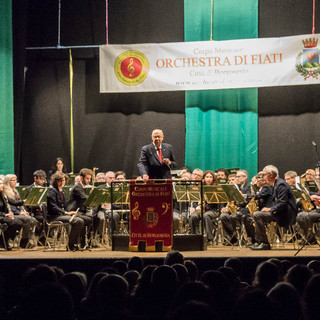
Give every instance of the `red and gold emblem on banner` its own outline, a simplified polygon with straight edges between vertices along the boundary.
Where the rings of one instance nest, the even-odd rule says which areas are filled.
[[[304,47],[303,51],[298,54],[297,59],[296,70],[300,75],[304,77],[304,80],[307,80],[309,78],[315,78],[317,81],[320,74],[320,61],[319,57],[318,38],[309,38],[302,41]]]
[[[138,251],[141,244],[143,243],[146,251],[156,251],[156,246],[160,244],[162,251],[170,251],[172,247],[172,181],[157,183],[150,181],[146,184],[137,183],[134,181],[130,181],[130,206],[131,210],[130,215],[130,238],[129,251]]]
[[[133,86],[137,85],[141,83],[146,79],[149,69],[149,63],[145,55],[138,51],[133,50],[129,50],[121,54],[116,58],[114,66],[115,75],[117,76],[118,80],[124,84],[129,86]]]

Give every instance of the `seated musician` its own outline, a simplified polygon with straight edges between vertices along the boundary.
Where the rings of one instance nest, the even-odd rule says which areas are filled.
[[[265,224],[275,220],[280,227],[287,227],[295,222],[297,211],[295,198],[289,185],[283,179],[279,178],[278,169],[272,165],[267,165],[263,170],[265,181],[273,188],[272,199],[272,207],[263,207],[260,211],[256,211],[253,215],[255,226],[255,236],[257,243],[251,246],[250,249],[255,250],[270,250],[271,248],[267,237]]]
[[[207,239],[208,245],[212,245],[213,241],[213,230],[217,228],[218,224],[219,212],[219,208],[220,204],[213,203],[209,203],[205,202],[204,205],[204,211],[203,218],[204,226],[204,230],[207,236]],[[218,183],[217,179],[215,175],[211,170],[207,170],[204,174],[203,179],[203,184],[206,185],[218,185]]]
[[[221,179],[228,180],[228,172],[227,170],[223,168],[219,168],[218,170],[217,168],[217,173],[216,177],[218,180],[219,181]]]
[[[36,170],[33,174],[34,183],[32,184],[25,189],[25,197],[27,197],[32,188],[37,187],[45,187],[46,185],[46,175],[45,171],[40,169],[41,170]],[[40,206],[32,206],[34,207],[29,207],[27,208],[31,215],[32,216],[37,220],[37,230],[35,230],[39,233],[41,225],[43,222],[43,214],[42,210]]]
[[[0,223],[3,224],[2,231],[3,229],[5,239],[5,243],[7,250],[11,250],[13,248],[9,246],[9,240],[13,240],[15,237],[17,231],[21,229],[23,225],[22,221],[17,218],[12,211],[7,196],[3,193],[4,188],[4,184],[2,179],[0,179]],[[7,226],[6,228],[3,226]]]
[[[116,171],[115,174],[115,180],[117,181],[121,181],[126,179],[126,175],[124,171]]]
[[[106,177],[105,173],[101,172],[100,172],[96,174],[95,181],[98,182],[106,182]]]
[[[20,247],[25,248],[31,248],[35,247],[36,243],[31,243],[30,240],[34,238],[34,232],[37,221],[34,217],[33,218],[25,208],[23,204],[24,204],[16,187],[17,181],[17,176],[13,174],[9,174],[5,176],[4,183],[4,193],[8,198],[12,210],[17,219],[21,220],[23,227],[22,237],[20,243]]]
[[[189,204],[190,203],[185,201],[179,202],[175,199],[173,201],[173,233],[177,233],[181,231],[180,229],[181,225],[180,226],[180,221],[182,221],[182,228],[186,228],[185,227],[188,221]],[[191,180],[191,173],[186,171],[185,171],[180,176],[181,180]]]
[[[305,199],[301,199],[297,205],[298,213],[296,218],[298,227],[299,227],[304,238],[301,242],[302,244],[306,244],[306,240],[310,245],[316,241],[311,233],[309,235],[309,231],[311,228],[313,223],[320,221],[320,210],[316,208],[313,202],[306,201]],[[285,179],[289,185],[296,185],[297,173],[293,171],[289,171],[285,173]],[[311,169],[308,169],[305,174],[306,178],[306,181],[314,181],[315,171]],[[307,185],[305,185],[305,190],[309,193],[311,200],[317,200],[318,196],[320,200],[320,198],[317,193],[310,191]]]
[[[236,229],[240,224],[242,219],[244,219],[243,216],[249,214],[248,210],[245,210],[246,202],[239,210],[238,212],[230,214],[230,212],[225,212],[225,210],[221,213],[221,217],[220,217],[223,229],[224,237],[228,240],[223,244],[228,245],[236,243],[240,239],[237,239],[236,234]],[[250,195],[252,197],[251,193],[250,184],[248,181],[248,172],[242,169],[237,171],[236,176],[236,184],[240,185],[240,190],[241,194],[245,200],[249,199]],[[248,234],[249,237],[253,238],[253,234]],[[247,232],[248,233],[249,226]]]
[[[71,189],[69,202],[67,206],[68,211],[78,211],[77,217],[83,220],[84,224],[84,228],[80,237],[80,242],[81,248],[86,248],[87,244],[85,239],[89,239],[90,232],[93,221],[93,216],[92,211],[89,210],[84,204],[88,197],[85,191],[85,188],[90,186],[90,184],[93,174],[94,174],[92,170],[85,168],[81,169],[79,174],[80,176],[80,182],[74,185],[75,186]]]
[[[51,180],[51,186],[48,191],[47,196],[47,218],[49,222],[54,221],[59,221],[66,222],[70,223],[71,227],[69,238],[68,246],[70,251],[76,251],[80,250],[78,245],[80,241],[80,234],[83,233],[84,226],[84,222],[81,218],[77,217],[77,211],[66,211],[66,197],[63,188],[66,182],[66,175],[62,172],[57,172],[52,175]]]
[[[121,216],[119,212],[115,210],[119,209],[119,206],[114,204],[111,207],[111,203],[106,203],[99,206],[99,207],[94,210],[95,215],[97,218],[97,229],[94,230],[99,230],[100,235],[102,236],[103,232],[102,228],[104,223],[105,219],[111,220],[112,218],[112,223],[111,225],[112,229],[112,233],[119,233]],[[98,187],[100,188],[111,188],[112,182],[115,181],[115,173],[112,171],[108,171],[106,174],[106,184],[103,184]],[[113,210],[110,209],[112,208]]]
[[[251,189],[256,189],[254,195],[252,191],[252,195],[254,196],[247,205],[247,209],[250,211],[250,215],[244,215],[244,224],[249,238],[251,238],[251,244],[254,244],[256,242],[255,237],[254,221],[253,216],[254,212],[262,210],[263,207],[272,207],[272,190],[270,186],[266,182],[264,179],[264,172],[260,171],[256,176],[254,176],[251,183],[254,181],[253,188]]]
[[[228,184],[236,184],[236,174],[230,174],[228,177]]]
[[[191,234],[197,234],[199,230],[199,215],[200,213],[198,209],[197,211],[198,203],[199,202],[192,202],[190,205],[190,215],[189,219],[190,231]],[[203,172],[201,169],[197,168],[195,169],[194,169],[191,175],[191,180],[196,180],[201,181],[203,177]]]
[[[61,157],[57,157],[55,160],[53,165],[51,169],[48,173],[47,177],[48,179],[48,183],[50,183],[51,177],[54,173],[58,172],[62,172],[66,174],[67,174],[67,170],[65,164],[64,165],[64,161]]]

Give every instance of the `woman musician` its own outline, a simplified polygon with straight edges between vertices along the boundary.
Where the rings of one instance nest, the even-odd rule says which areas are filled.
[[[51,183],[52,187],[50,187],[47,196],[47,217],[49,221],[57,221],[66,222],[71,225],[71,230],[69,236],[69,240],[68,247],[70,251],[77,251],[81,249],[77,245],[80,241],[80,235],[84,228],[84,223],[82,219],[77,216],[77,211],[66,211],[66,197],[63,188],[66,182],[66,175],[62,172],[57,172],[52,175],[51,179]]]
[[[23,224],[21,220],[17,219],[17,218],[13,213],[10,206],[9,201],[7,197],[3,192],[4,188],[4,184],[2,179],[0,179],[0,223],[6,225],[7,225],[7,229],[2,231],[3,233],[4,231],[5,242],[4,246],[7,250],[11,250],[12,248],[10,247],[8,242],[10,239],[13,240],[15,236],[17,231],[21,229]]]
[[[20,248],[34,248],[36,245],[34,239],[34,232],[37,221],[35,218],[30,216],[29,212],[27,212],[24,206],[23,200],[21,198],[19,193],[16,188],[17,178],[16,174],[7,174],[4,179],[4,193],[7,197],[10,203],[11,209],[15,216],[15,218],[21,221],[23,230],[22,233],[22,237],[20,243]],[[29,242],[33,239],[33,243]]]

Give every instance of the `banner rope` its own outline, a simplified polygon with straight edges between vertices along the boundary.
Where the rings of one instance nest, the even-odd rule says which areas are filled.
[[[214,0],[211,0],[211,28],[210,41],[213,41],[213,12]]]
[[[313,0],[313,21],[312,34],[315,34],[315,0]]]
[[[108,0],[106,0],[106,42],[107,46],[109,44],[108,29]]]
[[[70,87],[70,148],[71,168],[71,172],[74,172],[74,136],[73,117],[73,66],[72,53],[70,48],[69,50],[69,67]]]

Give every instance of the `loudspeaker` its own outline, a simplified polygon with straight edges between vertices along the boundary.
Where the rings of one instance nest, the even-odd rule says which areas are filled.
[[[187,235],[174,235],[173,238],[173,250],[184,251],[202,251],[207,249],[207,241],[206,237],[202,235],[193,234],[189,234]]]
[[[196,235],[193,234],[189,235],[173,235],[173,245],[172,249],[180,251],[202,251],[207,249],[207,240],[205,236],[201,235]],[[112,235],[112,251],[129,251],[129,235]],[[139,242],[139,246],[138,251],[143,253],[145,250],[145,242]],[[162,242],[156,242],[156,251],[162,252]]]
[[[112,238],[112,251],[129,251],[129,235],[113,235]]]

